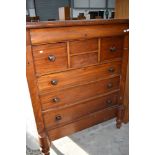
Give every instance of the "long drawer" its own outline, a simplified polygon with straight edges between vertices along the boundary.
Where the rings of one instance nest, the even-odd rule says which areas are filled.
[[[44,123],[45,121],[45,126],[46,128],[53,127],[57,126],[62,125],[71,121],[73,121],[78,118],[93,112],[109,107],[113,106],[117,104],[118,94],[118,92],[106,96],[102,96],[92,100],[71,106],[67,108],[64,108],[53,110],[43,113]]]
[[[88,82],[104,78],[108,76],[118,75],[120,74],[121,66],[121,61],[115,61],[117,62],[112,62],[104,64],[91,67],[87,67],[79,69],[73,70],[68,71],[59,73],[51,74],[38,78],[38,86],[40,93],[45,93],[49,91],[51,92],[70,87],[81,84],[88,83]],[[52,83],[52,81],[56,81],[58,83]]]
[[[58,91],[52,92],[54,93],[49,93],[45,95],[40,95],[40,97],[42,105],[42,109],[44,110],[55,106],[57,107],[59,106],[72,104],[78,102],[92,97],[98,95],[118,89],[119,89],[120,77],[118,76],[113,78],[108,79],[104,79],[102,80],[96,81],[83,85],[70,88]]]
[[[112,107],[114,108],[110,108],[102,110],[92,113],[77,120],[73,122],[63,126],[56,128],[53,129],[48,131],[47,132],[50,139],[50,140],[54,140],[59,138],[62,137],[69,135],[75,132],[79,131],[97,124],[110,119],[116,117],[117,113],[117,107]]]
[[[41,44],[66,41],[84,39],[88,39],[98,37],[111,36],[124,35],[124,31],[123,30],[128,28],[128,25],[126,24],[120,24],[116,25],[110,24],[112,25],[103,25],[83,26],[65,27],[55,28],[37,29],[32,29],[30,30],[32,46],[33,45]]]

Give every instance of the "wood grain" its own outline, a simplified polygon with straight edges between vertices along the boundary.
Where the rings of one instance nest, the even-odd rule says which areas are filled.
[[[101,37],[112,36],[123,35],[123,30],[128,28],[127,24],[117,24],[115,25],[107,25],[85,26],[66,27],[55,28],[37,29],[32,29],[30,30],[31,34],[31,41],[33,45],[42,44],[52,43],[57,42],[68,41],[82,39],[88,39],[92,38]]]
[[[98,62],[102,61],[101,60],[101,38],[98,38]]]
[[[34,67],[32,54],[31,47],[30,43],[31,43],[29,39],[30,38],[29,34],[29,30],[27,30],[27,39],[26,54],[27,58],[26,56],[26,75],[29,88],[29,90],[31,97],[32,104],[35,118],[37,125],[38,133],[40,133],[44,132],[44,126],[41,110],[41,105],[40,100],[38,94],[38,90],[36,86],[37,84],[37,80],[36,80]]]
[[[27,22],[26,24],[26,28],[29,29],[47,28],[54,27],[58,27],[56,28],[62,27],[66,27],[81,26],[99,25],[105,25],[114,24],[112,25],[119,24],[126,24],[130,21],[127,19],[114,19],[114,20],[112,19],[108,20],[93,19],[89,20],[73,20],[65,21],[61,21],[47,22],[49,21],[43,22],[45,21],[41,22]]]
[[[44,113],[43,115],[46,128],[53,128],[64,125],[67,123],[72,122],[74,122],[74,120],[85,115],[87,115],[93,112],[95,112],[102,109],[116,105],[117,105],[117,101],[118,93],[113,93],[113,94],[106,96],[104,96],[97,98],[96,99],[81,103],[82,104],[76,104],[76,105],[65,108],[62,107],[61,109],[57,110],[52,110],[52,109],[49,111]],[[59,115],[61,116],[61,120],[56,120],[56,116],[57,116]]]
[[[45,155],[49,155],[49,151],[50,145],[49,138],[46,133],[45,128],[45,127],[42,115],[41,109],[41,105],[40,100],[38,95],[37,82],[35,75],[34,62],[32,54],[31,46],[30,35],[30,33],[28,29],[26,32],[27,39],[26,40],[27,47],[26,45],[26,75],[29,88],[29,90],[31,98],[33,109],[35,119],[38,133],[40,144],[40,146],[43,154],[44,153]]]
[[[48,131],[48,135],[50,139],[50,140],[54,140],[59,138],[62,137],[69,135],[73,133],[84,129],[92,126],[102,122],[110,119],[116,117],[117,109],[117,107],[113,108],[110,108],[105,110],[101,110],[86,116],[74,122],[67,125],[63,126],[59,128],[54,128],[56,129],[50,130]]]
[[[118,19],[128,19],[129,17],[129,0],[116,0],[115,9],[115,18]]]
[[[40,95],[40,97],[42,104],[42,108],[44,109],[52,107],[52,105],[59,104],[57,105],[62,106],[67,105],[84,100],[90,97],[98,95],[115,90],[119,88],[119,83],[120,81],[119,76],[113,78],[96,81],[88,83],[87,84],[75,87],[71,88],[73,87],[63,90],[57,91],[42,95]],[[57,103],[53,102],[53,99],[56,97],[60,99],[61,100]],[[110,88],[108,88],[108,84],[112,84],[112,87]]]
[[[126,80],[127,76],[126,78],[127,72],[128,61],[129,49],[129,37],[128,33],[125,33],[125,35],[123,47],[123,52],[124,50],[123,55],[123,59],[121,72],[120,87],[121,88],[120,95],[120,104],[123,104],[124,102],[124,96],[125,90]]]
[[[128,123],[129,121],[129,64],[127,68],[126,81],[125,88],[124,99],[124,103],[125,109],[124,118],[123,119],[124,123]]]
[[[107,37],[101,38],[101,61],[103,61],[109,59],[115,58],[118,57],[122,57],[123,51],[123,38],[124,40],[123,36],[118,36],[116,37]],[[116,50],[114,51],[109,50],[112,48],[116,48]]]
[[[90,81],[93,81],[116,75],[120,75],[121,71],[121,61],[113,61],[115,62],[104,63],[106,64],[101,64],[96,66],[88,67],[77,69],[71,70],[69,71],[52,74],[47,75],[39,77],[37,80],[38,82],[38,86],[40,94],[46,93],[50,91],[51,92],[56,91],[67,88],[75,86],[81,84],[79,85],[87,83]],[[53,85],[51,84],[51,80],[54,80],[55,78],[58,82],[58,84],[57,85]],[[111,72],[110,69],[113,69]]]
[[[69,69],[71,65],[70,64],[70,43],[71,42],[67,41],[67,56],[68,60],[67,58],[68,66]]]
[[[71,56],[71,68],[78,68],[88,66],[93,65],[98,63],[98,54],[96,50],[95,54],[93,51],[93,53],[89,53],[81,55]]]
[[[41,150],[44,155],[49,155],[50,145],[50,141],[84,129],[109,119],[116,117],[116,127],[120,128],[122,123],[124,111],[124,107],[127,108],[125,101],[125,97],[128,93],[125,88],[127,76],[128,55],[129,49],[129,38],[127,30],[129,26],[128,20],[91,20],[89,21],[66,21],[27,23],[27,29],[26,33],[27,37],[26,41],[27,71],[27,79],[33,107],[39,138]]]
[[[77,41],[71,41],[70,44],[70,53],[72,54],[79,53],[77,54],[82,53],[86,53],[84,52],[88,53],[86,52],[97,51],[98,49],[98,44],[97,43],[98,39],[94,38],[96,39],[81,40]]]
[[[57,43],[55,44],[51,44],[43,45],[33,46],[33,53],[34,61],[36,72],[36,74],[40,75],[41,74],[45,74],[49,72],[59,71],[67,69],[67,64],[68,66],[67,59],[67,44],[65,43]],[[55,57],[55,61],[51,61],[47,58],[50,56],[54,56]]]

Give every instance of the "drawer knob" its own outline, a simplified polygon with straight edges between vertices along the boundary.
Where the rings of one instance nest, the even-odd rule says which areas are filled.
[[[112,105],[112,100],[110,99],[109,98],[106,102],[108,106]]]
[[[61,115],[57,115],[56,117],[55,115],[55,120],[58,121],[60,121],[62,119]]]
[[[115,70],[115,68],[113,67],[111,67],[107,70],[111,73],[113,73]]]
[[[60,102],[60,98],[56,97],[51,100],[56,103],[59,102]]]
[[[116,51],[116,47],[111,47],[110,50],[110,52],[115,52]]]
[[[58,84],[58,80],[52,80],[51,83],[53,85],[57,85]]]
[[[108,83],[107,88],[112,88],[113,86],[113,84],[112,83]]]
[[[53,55],[49,55],[48,58],[49,61],[54,62],[56,59],[57,58]]]

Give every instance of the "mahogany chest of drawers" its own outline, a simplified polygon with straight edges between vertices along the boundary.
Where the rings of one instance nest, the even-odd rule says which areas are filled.
[[[110,119],[116,117],[116,124],[117,128],[121,127],[123,112],[123,102],[126,73],[128,58],[128,20],[90,20],[88,21],[63,21],[49,22],[27,23],[26,32],[26,38],[27,73],[27,77],[36,123],[42,151],[45,155],[49,155],[49,150],[51,141],[70,134],[92,126],[99,123]]]

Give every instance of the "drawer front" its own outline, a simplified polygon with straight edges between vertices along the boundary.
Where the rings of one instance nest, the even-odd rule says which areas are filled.
[[[123,30],[128,28],[128,24],[111,24],[106,25],[100,25],[88,26],[90,25],[84,26],[65,27],[56,28],[32,29],[30,30],[31,38],[32,45],[34,45],[46,43],[51,43],[60,42],[68,40],[71,41],[69,40],[87,39],[100,37],[109,36],[123,35],[124,34]]]
[[[73,41],[72,41],[69,43],[70,47],[70,53],[71,55],[74,54],[84,53],[89,52],[93,52],[98,50],[98,39],[90,39],[88,40]]]
[[[96,64],[97,64],[98,60],[98,53],[96,52],[92,53],[90,53],[79,55],[71,56],[71,68],[78,68],[91,65]]]
[[[115,90],[119,88],[120,79],[119,76],[113,78],[101,80],[87,84],[80,86],[75,87],[66,89],[59,91],[58,91],[44,95],[41,95],[40,97],[42,104],[42,108],[43,110],[54,106],[59,106],[72,104],[89,98]]]
[[[109,107],[113,106],[117,104],[118,93],[116,93],[106,96],[103,97],[103,96],[90,101],[89,101],[66,108],[59,110],[54,110],[44,113],[43,116],[46,128],[51,127],[57,126],[61,124],[61,125],[67,123],[71,121],[73,121],[78,118],[96,111]]]
[[[103,61],[109,59],[115,58],[122,57],[123,49],[123,36],[120,36],[116,37],[106,37],[101,39],[101,61]]]
[[[40,93],[44,93],[48,91],[52,92],[53,91],[59,90],[62,88],[66,88],[74,86],[80,84],[88,83],[88,82],[104,78],[108,76],[119,75],[121,70],[121,61],[116,61],[114,62],[107,63],[105,64],[99,65],[73,70],[68,71],[64,72],[47,75],[38,78],[38,86]],[[57,84],[55,85],[52,84],[53,79],[57,81]]]
[[[113,107],[115,108],[112,108],[101,110],[86,116],[72,123],[67,124],[63,126],[50,130],[47,132],[50,139],[51,140],[55,140],[62,137],[67,136],[71,134],[84,129],[92,126],[102,122],[110,119],[116,117],[117,111],[117,107]]]
[[[67,47],[66,43],[56,43],[54,44],[50,44],[37,46],[33,46],[33,52],[35,67],[37,75],[38,74],[42,74],[49,73],[57,71],[65,70],[67,67]]]

